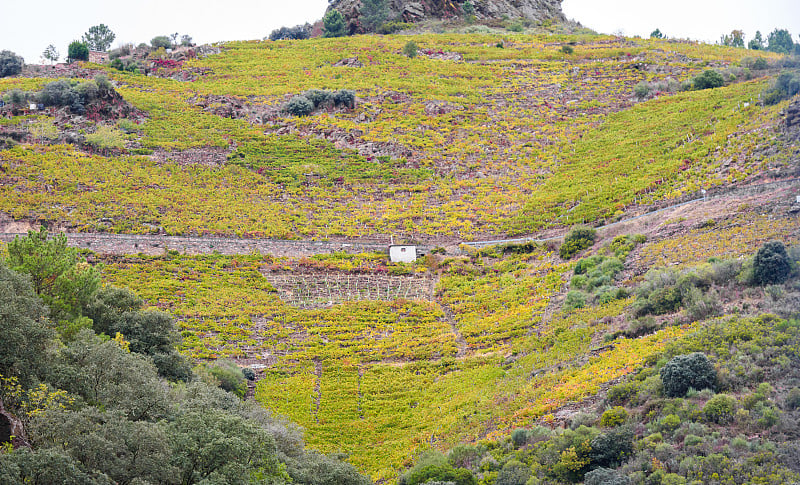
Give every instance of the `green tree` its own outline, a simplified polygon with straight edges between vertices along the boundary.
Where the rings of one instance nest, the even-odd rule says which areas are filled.
[[[75,485],[107,485],[110,481],[105,477],[94,477],[81,470],[76,461],[63,452],[56,449],[46,449],[39,451],[33,451],[27,448],[21,448],[9,453],[0,453],[0,483],[7,485],[47,485],[52,484]]]
[[[151,39],[151,46],[155,49],[162,48],[167,49],[172,47],[172,42],[168,36],[164,35],[160,36],[157,36]]]
[[[655,30],[650,33],[650,38],[661,39],[665,38],[664,37],[664,34],[659,30],[661,29],[656,28]]]
[[[54,45],[50,43],[42,54],[43,59],[47,60],[53,63],[57,62],[60,57],[60,53],[59,53]]]
[[[760,31],[756,31],[754,38],[750,40],[748,44],[748,48],[752,50],[764,50],[764,42]]]
[[[791,274],[791,267],[789,258],[784,245],[781,241],[769,241],[761,246],[755,256],[753,262],[753,274],[755,282],[762,285],[773,284],[779,284],[785,282]]]
[[[77,250],[67,246],[67,237],[61,234],[49,239],[47,230],[43,227],[38,232],[31,230],[26,237],[16,237],[8,246],[8,266],[16,271],[30,275],[34,290],[49,308],[52,317],[56,322],[74,320],[82,316],[83,310],[99,288],[100,280],[98,271],[83,261]]]
[[[168,434],[172,451],[172,465],[178,469],[180,483],[186,485],[220,483],[242,485],[254,482],[265,483],[280,483],[289,479],[277,461],[275,443],[270,433],[256,424],[241,417],[219,410],[208,410],[204,411],[191,411],[179,416],[171,423]]]
[[[693,83],[694,89],[699,90],[721,87],[724,85],[724,80],[721,74],[717,71],[713,69],[708,69],[694,78]]]
[[[83,42],[79,41],[74,41],[68,45],[68,56],[67,60],[71,63],[77,61],[87,61],[89,54],[89,49],[87,45]]]
[[[97,51],[106,51],[114,40],[116,36],[110,29],[109,27],[101,23],[101,24],[90,27],[88,31],[83,35],[82,40],[90,50]]]
[[[347,35],[345,20],[343,15],[337,10],[333,9],[327,12],[323,18],[323,23],[325,32],[323,37],[339,37]]]
[[[723,35],[720,40],[720,44],[722,45],[734,47],[744,47],[744,32],[740,30],[734,30],[728,35]]]
[[[19,74],[22,70],[24,63],[23,58],[8,50],[2,50],[0,53],[0,78]]]
[[[389,14],[388,6],[386,0],[362,0],[360,11],[360,19],[363,26],[367,31],[372,32],[376,31],[378,27],[385,22]]]
[[[11,270],[4,263],[0,262],[0,374],[7,377],[18,376],[22,385],[29,385],[42,374],[48,359],[48,350],[56,333],[47,325],[47,310],[32,289],[29,278]]]
[[[104,340],[94,334],[91,330],[84,329],[59,354],[58,358],[53,363],[49,381],[55,386],[83,398],[85,402],[102,407],[107,410],[117,410],[125,414],[130,420],[155,420],[167,416],[170,410],[166,386],[159,378],[153,364],[144,356],[126,351],[114,340]]]
[[[790,33],[785,29],[775,29],[768,37],[768,44],[767,49],[770,51],[783,54],[791,54],[794,49],[794,43]]]
[[[51,408],[35,416],[30,427],[30,435],[38,449],[57,448],[68,455],[84,469],[102,473],[116,483],[130,483],[135,477],[148,483],[174,483],[173,479],[178,470],[170,465],[171,454],[166,424],[143,421],[131,421],[120,411],[103,411],[95,407],[87,406],[77,410]]]
[[[690,387],[699,390],[707,388],[714,390],[717,377],[715,368],[703,353],[697,352],[689,354],[676,356],[664,365],[660,372],[665,394],[669,397],[683,397]]]

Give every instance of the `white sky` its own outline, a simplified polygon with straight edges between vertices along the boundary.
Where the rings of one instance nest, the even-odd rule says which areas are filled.
[[[91,26],[104,23],[117,35],[112,47],[124,42],[149,42],[154,36],[176,33],[191,35],[196,43],[205,43],[222,40],[259,39],[266,37],[274,29],[284,25],[290,26],[321,18],[327,6],[327,0],[228,0],[223,2],[204,0],[135,0],[124,3],[113,0],[2,0],[0,7],[0,50],[8,49],[22,55],[28,63],[37,63],[48,44],[53,43],[64,58],[69,43],[80,38]],[[621,31],[625,34],[646,36],[657,27],[669,37],[689,38],[714,42],[723,34],[737,28],[744,30],[748,41],[757,29],[765,35],[777,27],[788,29],[797,43],[800,32],[800,0],[670,0],[657,2],[652,0],[563,0],[563,9],[566,15],[599,32],[610,33]]]

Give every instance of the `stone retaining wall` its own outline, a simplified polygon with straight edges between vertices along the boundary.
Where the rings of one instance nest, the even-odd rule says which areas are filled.
[[[196,237],[83,233],[67,233],[68,246],[88,249],[98,253],[120,255],[142,253],[148,255],[164,254],[168,250],[176,250],[183,253],[194,254],[209,254],[215,252],[226,255],[245,254],[256,252],[281,257],[302,257],[337,252],[358,253],[380,251],[388,251],[388,243],[376,241],[372,242],[293,241],[289,240],[222,238],[214,237]],[[0,241],[9,242],[17,236],[22,236],[26,234],[4,233],[0,235]]]

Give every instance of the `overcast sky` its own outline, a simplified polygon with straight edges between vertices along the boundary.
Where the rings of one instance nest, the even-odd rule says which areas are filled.
[[[198,0],[138,0],[125,3],[113,0],[3,0],[0,9],[0,50],[8,49],[22,55],[28,63],[37,63],[48,44],[53,43],[61,55],[65,57],[68,43],[79,38],[92,26],[104,22],[116,35],[114,46],[124,42],[148,42],[154,36],[175,33],[191,35],[198,44],[222,40],[262,39],[277,27],[308,22],[321,18],[327,6],[327,0],[232,0],[220,1]],[[737,28],[744,30],[747,40],[759,29],[765,35],[776,27],[789,29],[795,42],[800,41],[800,0],[672,0],[664,1],[642,0],[563,0],[563,9],[566,15],[599,32],[646,36],[657,27],[670,37],[689,38],[714,42],[723,34]]]

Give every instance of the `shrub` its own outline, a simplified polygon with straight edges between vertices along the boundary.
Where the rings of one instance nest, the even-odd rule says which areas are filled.
[[[523,22],[517,21],[509,24],[507,27],[508,30],[513,32],[520,33],[524,30],[524,27],[522,23]]]
[[[107,125],[100,125],[94,133],[85,135],[85,141],[102,149],[114,148],[119,149],[123,149],[125,145],[124,135],[119,131]]]
[[[662,288],[659,288],[654,291],[648,296],[647,301],[652,314],[659,315],[675,312],[681,306],[682,298],[681,294],[678,288],[674,287],[666,287]]]
[[[243,377],[249,381],[254,381],[256,377],[254,370],[252,368],[246,367],[247,368],[242,368],[242,373]]]
[[[172,43],[169,37],[165,35],[160,35],[162,36],[157,36],[151,39],[150,43],[153,49],[157,49],[161,48],[165,49],[169,49],[172,47]]]
[[[650,85],[647,81],[640,81],[634,88],[634,94],[637,98],[641,99],[645,99],[649,95],[651,90]]]
[[[606,427],[615,427],[624,424],[628,416],[627,410],[620,406],[616,406],[612,408],[605,411],[600,418],[600,422],[601,426]]]
[[[306,116],[312,113],[314,109],[314,105],[307,97],[300,95],[296,95],[290,99],[288,103],[283,107],[283,111],[294,116]]]
[[[502,468],[498,474],[494,483],[496,485],[525,485],[531,475],[531,471],[530,467],[516,460],[511,460]]]
[[[333,99],[334,105],[338,107],[341,106],[351,109],[355,108],[355,92],[352,90],[342,89],[333,93]]]
[[[302,40],[310,38],[311,30],[311,25],[307,23],[304,25],[297,25],[293,27],[282,27],[271,32],[268,39],[275,41],[278,40]]]
[[[384,24],[377,28],[377,33],[385,35],[396,33],[396,32],[412,28],[414,24],[398,21],[391,21]]]
[[[791,272],[790,262],[784,244],[779,241],[770,241],[761,246],[755,256],[753,262],[753,271],[754,281],[758,284],[762,285],[771,284],[779,284],[785,282],[788,278]]]
[[[6,103],[11,104],[18,106],[22,105],[27,101],[28,97],[28,93],[17,88],[15,88],[6,93],[3,97],[3,99]]]
[[[796,73],[786,72],[782,72],[777,78],[773,86],[765,90],[762,96],[766,105],[774,105],[799,93],[800,91],[800,77]]]
[[[470,471],[462,468],[454,468],[440,452],[429,451],[423,453],[416,464],[398,480],[398,485],[413,485],[424,484],[432,481],[445,482],[452,482],[458,485],[476,485],[476,480]]]
[[[707,402],[703,408],[703,413],[707,420],[720,424],[726,424],[733,420],[736,409],[736,400],[731,396],[724,394],[718,394],[713,397]]]
[[[526,429],[519,428],[514,430],[511,435],[511,440],[515,447],[519,448],[527,444],[528,440],[528,433]]]
[[[313,103],[315,109],[327,103],[332,102],[333,96],[331,92],[326,90],[315,89],[311,89],[303,93],[306,98]]]
[[[415,58],[417,55],[418,48],[416,43],[413,41],[408,41],[403,48],[403,54],[410,58]]]
[[[800,388],[794,387],[796,388],[791,389],[788,394],[786,398],[785,403],[786,408],[790,410],[794,410],[800,408]]]
[[[584,293],[580,291],[572,291],[568,292],[564,304],[564,311],[571,311],[578,308],[583,308],[586,304],[586,297]]]
[[[570,55],[574,53],[574,49],[572,46],[568,45],[563,45],[560,50],[561,50],[561,52],[565,54]]]
[[[83,61],[88,61],[89,51],[88,47],[85,43],[78,41],[74,41],[68,45],[68,62]]]
[[[564,243],[560,247],[559,253],[562,259],[569,259],[576,253],[589,247],[593,244],[596,238],[596,230],[586,226],[575,226],[568,232],[564,239]]]
[[[584,485],[630,485],[630,479],[616,471],[611,469],[601,467],[587,473],[584,478]]]
[[[23,58],[8,50],[2,50],[0,53],[0,78],[15,75],[20,73],[24,64]]]
[[[722,309],[716,294],[713,290],[704,294],[698,287],[691,287],[682,298],[685,306],[685,315],[691,322],[703,320],[711,316],[718,315]]]
[[[617,466],[629,456],[633,453],[633,440],[634,436],[632,431],[626,427],[618,427],[595,437],[590,443],[591,450],[589,454],[592,465],[597,466]]]
[[[232,393],[240,397],[244,397],[247,389],[244,376],[238,366],[231,360],[221,359],[209,365],[206,370],[216,381],[215,383],[224,390]]]
[[[693,86],[695,90],[700,90],[720,87],[724,85],[724,79],[720,72],[713,69],[708,69],[693,79]]]
[[[665,394],[670,397],[684,397],[689,388],[700,389],[708,388],[713,389],[716,383],[716,372],[712,364],[704,354],[697,352],[691,354],[675,356],[659,371]]]
[[[625,382],[612,387],[608,390],[606,398],[607,401],[612,404],[619,405],[624,404],[637,394],[637,386],[635,382]]]

